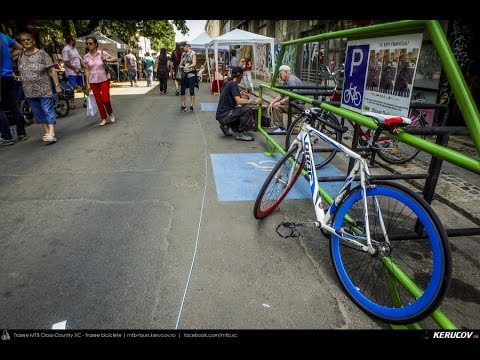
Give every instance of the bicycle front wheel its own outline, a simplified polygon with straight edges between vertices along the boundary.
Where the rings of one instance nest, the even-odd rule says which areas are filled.
[[[256,219],[261,219],[267,216],[276,208],[289,192],[298,178],[302,170],[305,163],[305,155],[299,144],[297,143],[280,159],[269,174],[258,195],[254,207],[253,214]]]
[[[418,155],[421,150],[411,146],[393,138],[389,138],[389,139],[382,141],[377,142],[379,147],[378,154],[381,159],[388,163],[395,164],[402,164],[407,162],[411,160]],[[412,109],[409,116],[412,121],[411,127],[423,127],[428,125],[423,115],[416,109]],[[427,137],[424,135],[419,136],[424,139]]]
[[[363,251],[336,235],[332,235],[330,241],[331,258],[337,275],[346,293],[361,310],[371,316],[391,324],[407,324],[419,321],[430,315],[439,305],[448,287],[451,271],[451,258],[447,235],[437,216],[429,205],[420,197],[408,189],[398,184],[378,181],[375,185],[367,190],[367,198],[370,233],[375,253],[372,255]],[[346,197],[339,206],[332,220],[332,226],[338,231],[342,228],[348,235],[358,241],[366,243],[364,236],[365,224],[363,214],[365,210],[360,187],[356,187]],[[383,234],[381,226],[381,218],[385,226],[388,242]],[[415,285],[407,284],[409,278]]]
[[[336,153],[336,149],[324,141],[316,137],[311,136],[312,150],[314,154],[315,168],[318,169],[328,164],[334,157]],[[285,143],[285,149],[288,149],[296,138],[301,129],[306,117],[299,114],[292,122],[287,132]],[[342,134],[331,128],[326,126],[323,122],[316,120],[310,120],[310,125],[317,130],[340,143],[342,139]],[[338,119],[332,114],[324,110],[323,115],[327,121],[340,127]]]

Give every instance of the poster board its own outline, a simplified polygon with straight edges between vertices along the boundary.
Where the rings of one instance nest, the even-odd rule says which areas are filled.
[[[413,86],[419,56],[422,43],[423,34],[421,33],[348,41],[347,50],[345,65],[345,79],[342,96],[341,107],[359,112],[370,111],[383,114],[398,115],[408,117]]]

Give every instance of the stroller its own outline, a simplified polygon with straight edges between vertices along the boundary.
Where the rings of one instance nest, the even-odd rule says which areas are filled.
[[[54,108],[57,115],[61,117],[64,117],[68,115],[70,110],[69,101],[74,98],[74,89],[68,82],[64,81],[59,84],[63,92],[59,94],[54,93]]]
[[[60,82],[60,86],[63,92],[59,94],[53,92],[54,104],[54,109],[56,113],[59,117],[64,117],[68,115],[70,110],[69,103],[70,99],[74,98],[74,90],[72,86],[66,82]],[[20,110],[24,117],[27,126],[32,124],[35,122],[31,108],[28,103],[27,99],[23,99],[20,104]]]

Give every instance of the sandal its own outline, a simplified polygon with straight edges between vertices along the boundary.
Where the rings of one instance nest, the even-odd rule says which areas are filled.
[[[43,139],[44,142],[55,142],[58,140],[52,135],[46,135]]]

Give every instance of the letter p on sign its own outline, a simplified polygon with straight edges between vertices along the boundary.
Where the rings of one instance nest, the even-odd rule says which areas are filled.
[[[349,76],[353,76],[353,71],[354,67],[361,65],[363,60],[363,52],[362,50],[357,48],[358,49],[353,49],[352,54],[352,60],[351,62]]]

